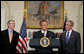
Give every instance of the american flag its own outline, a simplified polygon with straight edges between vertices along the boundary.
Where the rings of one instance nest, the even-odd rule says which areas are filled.
[[[23,18],[23,22],[20,30],[20,33],[17,46],[16,45],[16,49],[17,53],[27,53],[27,45],[26,41],[27,37],[26,27],[26,23],[25,18]]]

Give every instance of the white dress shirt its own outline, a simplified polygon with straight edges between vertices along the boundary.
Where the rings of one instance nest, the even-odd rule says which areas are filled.
[[[41,30],[41,32],[42,34],[43,32],[45,37],[47,34],[47,30],[45,31]],[[46,33],[44,33],[44,32],[45,32]]]
[[[8,35],[10,33],[10,29],[8,27]],[[12,31],[12,38],[13,36],[13,29]]]

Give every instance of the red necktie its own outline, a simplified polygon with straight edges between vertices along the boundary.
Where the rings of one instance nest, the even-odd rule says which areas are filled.
[[[9,39],[11,44],[12,38],[12,32],[9,33]]]
[[[46,37],[45,30],[44,32],[44,37]]]

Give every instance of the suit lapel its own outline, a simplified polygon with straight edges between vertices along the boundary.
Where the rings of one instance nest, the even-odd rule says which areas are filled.
[[[70,41],[73,37],[73,29],[72,31],[69,39],[69,43]]]
[[[64,42],[66,42],[66,30],[64,33]]]
[[[48,33],[49,34],[47,29],[47,32],[46,37],[48,37]]]
[[[15,31],[13,29],[13,33],[12,42],[10,43],[14,43],[16,36]]]
[[[6,35],[8,43],[10,44],[13,42],[10,43],[9,35],[8,28],[6,31]]]
[[[13,41],[15,37],[15,34],[13,29],[13,35],[11,44],[12,42],[13,44]]]
[[[6,35],[8,43],[10,43],[9,37],[8,28],[6,31]]]
[[[41,31],[40,29],[40,36],[43,37],[44,37],[44,35]]]

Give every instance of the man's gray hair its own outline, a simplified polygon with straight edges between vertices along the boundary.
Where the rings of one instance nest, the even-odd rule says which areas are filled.
[[[68,20],[66,21],[70,22],[71,26],[73,27],[74,26],[74,22],[72,20]]]
[[[11,21],[16,22],[12,19],[7,22],[7,26],[9,27]]]

